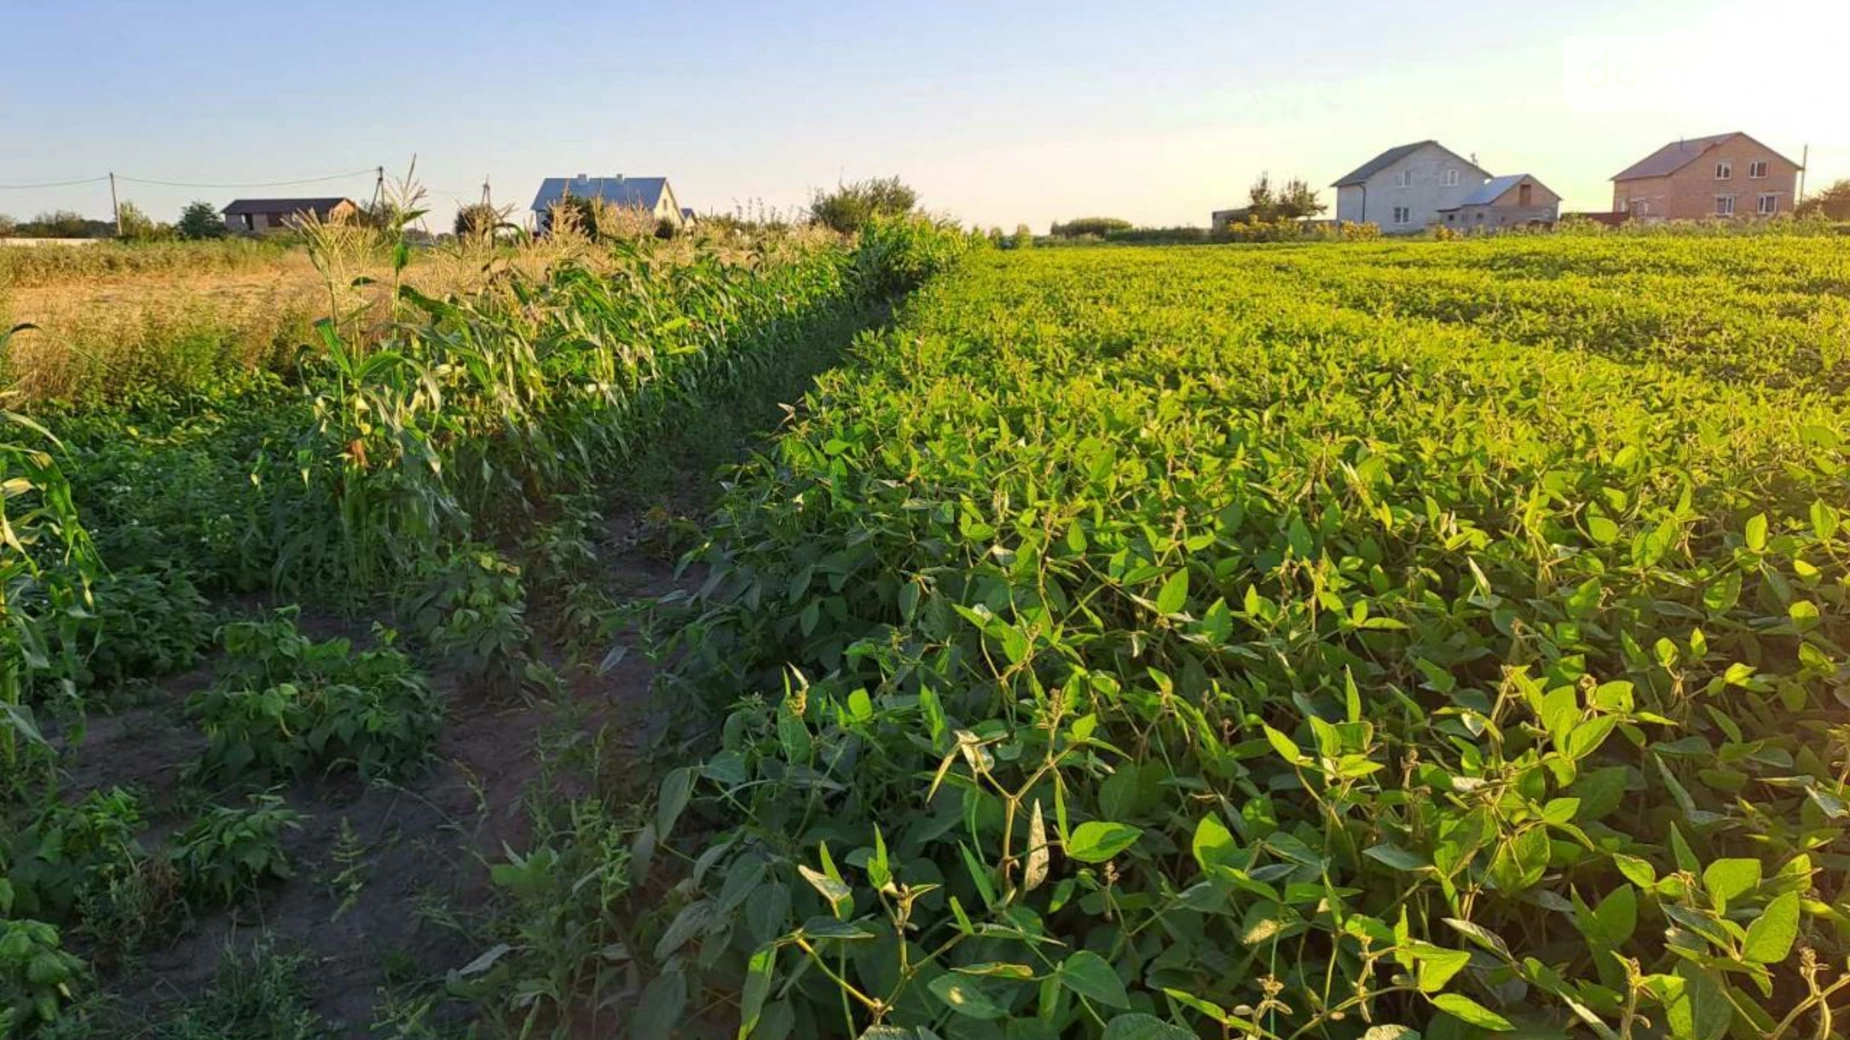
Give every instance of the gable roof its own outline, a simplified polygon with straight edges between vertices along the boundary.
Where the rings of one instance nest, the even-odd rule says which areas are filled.
[[[1364,183],[1376,174],[1428,146],[1436,147],[1488,177],[1488,173],[1474,163],[1441,145],[1435,140],[1428,139],[1388,149],[1331,185],[1335,187],[1351,186]]]
[[[1713,147],[1738,137],[1744,137],[1762,147],[1767,147],[1743,132],[1738,131],[1690,139],[1684,139],[1669,143],[1611,178],[1615,182],[1635,179],[1666,176],[1677,172],[1696,160]],[[1770,154],[1796,166],[1791,160],[1768,148]]]
[[[1460,202],[1458,206],[1489,205],[1513,188],[1526,180],[1552,195],[1556,194],[1539,180],[1526,173],[1495,177],[1481,185],[1469,196]]]
[[[312,213],[319,217],[325,218],[337,207],[343,203],[354,205],[351,200],[343,197],[327,197],[323,198],[295,198],[239,199],[232,202],[220,212],[225,215],[256,215]]]
[[[665,177],[628,177],[618,175],[609,177],[545,178],[532,204],[533,212],[546,213],[565,196],[599,198],[612,205],[654,211],[668,185]]]

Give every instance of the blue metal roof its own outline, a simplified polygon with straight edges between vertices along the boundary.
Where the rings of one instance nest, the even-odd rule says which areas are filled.
[[[1479,186],[1472,194],[1460,202],[1461,206],[1490,204],[1529,175],[1518,174],[1495,177]]]
[[[666,177],[626,177],[620,175],[609,177],[545,178],[531,206],[536,213],[546,213],[565,196],[600,198],[612,205],[654,211],[667,185]]]

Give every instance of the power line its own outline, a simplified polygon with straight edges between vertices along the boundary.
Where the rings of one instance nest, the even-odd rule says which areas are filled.
[[[350,172],[319,177],[267,182],[241,183],[205,183],[177,182],[139,178],[119,174],[118,180],[141,184],[174,187],[220,189],[274,187],[323,182],[349,179],[375,173],[375,167]]]
[[[106,175],[96,177],[61,181],[30,184],[0,184],[0,190],[29,190],[51,188],[103,182],[109,179]]]

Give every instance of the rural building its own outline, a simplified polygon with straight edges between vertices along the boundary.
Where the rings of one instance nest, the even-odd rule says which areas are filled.
[[[690,207],[682,207],[680,211],[682,220],[682,227],[692,227],[699,222],[695,210]]]
[[[1442,211],[1457,209],[1490,178],[1490,174],[1469,160],[1430,139],[1389,149],[1332,184],[1337,190],[1336,221],[1354,223],[1376,222],[1385,233],[1415,233],[1442,219]]]
[[[1226,233],[1235,223],[1245,223],[1250,220],[1251,212],[1251,207],[1211,211],[1210,227],[1212,231],[1218,233]]]
[[[1614,176],[1613,210],[1643,222],[1688,219],[1766,217],[1793,212],[1799,165],[1744,133],[1736,132],[1672,142]]]
[[[548,228],[553,207],[566,197],[600,199],[613,206],[638,210],[678,228],[684,224],[683,212],[666,177],[627,177],[620,175],[605,177],[590,177],[580,174],[572,178],[545,178],[532,203],[536,229],[543,232]]]
[[[221,211],[228,229],[234,232],[256,234],[294,229],[305,215],[310,214],[324,222],[351,219],[360,213],[359,207],[351,199],[335,197],[329,198],[257,199],[237,199]]]
[[[1456,207],[1440,211],[1445,226],[1460,231],[1482,230],[1529,226],[1550,226],[1557,222],[1561,198],[1531,175],[1518,174],[1495,177],[1486,181]]]

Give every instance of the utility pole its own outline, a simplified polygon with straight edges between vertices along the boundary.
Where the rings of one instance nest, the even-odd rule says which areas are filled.
[[[384,180],[383,165],[379,165],[376,169],[376,177],[375,192],[372,203],[372,209],[377,212],[384,195]]]
[[[1799,204],[1804,201],[1804,197],[1806,170],[1809,164],[1809,144],[1803,145],[1796,199],[1795,197],[1794,207],[1795,211]]]
[[[116,177],[113,171],[108,174],[112,201],[112,208],[116,230],[116,235],[119,239],[122,235],[122,226],[116,186]]]
[[[482,197],[481,202],[483,206],[492,209],[492,198],[490,176],[485,175],[482,187]]]

